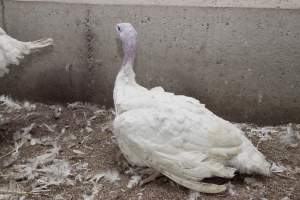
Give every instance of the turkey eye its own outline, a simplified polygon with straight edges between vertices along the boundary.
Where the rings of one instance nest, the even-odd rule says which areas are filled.
[[[117,27],[119,32],[121,32],[121,29],[118,25]]]

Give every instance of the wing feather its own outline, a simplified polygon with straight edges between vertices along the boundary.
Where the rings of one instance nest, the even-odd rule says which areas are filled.
[[[123,150],[125,154],[129,155],[129,160],[134,157],[144,163],[135,163],[135,164],[148,166],[157,170],[164,174],[167,171],[175,176],[194,181],[199,181],[205,178],[214,176],[229,177],[233,176],[235,169],[231,168],[225,167],[226,163],[240,152],[240,147],[241,141],[235,134],[222,132],[220,128],[216,128],[216,132],[210,128],[202,129],[201,126],[205,126],[196,120],[190,120],[182,119],[179,114],[185,118],[185,112],[169,114],[151,108],[149,109],[137,109],[128,111],[116,117],[114,124],[115,129],[118,130],[116,135],[124,144],[119,146],[122,151],[122,146],[127,148]],[[217,136],[212,136],[213,133]]]

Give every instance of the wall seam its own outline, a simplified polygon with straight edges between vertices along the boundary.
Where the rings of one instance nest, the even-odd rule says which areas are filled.
[[[86,56],[87,68],[88,69],[87,76],[87,98],[91,100],[94,93],[94,85],[92,77],[93,77],[94,71],[94,42],[95,36],[93,32],[91,10],[90,6],[87,6],[86,11],[86,15],[84,20],[85,32],[85,39],[87,52]]]
[[[0,3],[1,3],[1,7],[2,13],[1,14],[2,24],[2,28],[6,31],[7,31],[6,28],[5,12],[5,5],[4,0],[1,0]]]

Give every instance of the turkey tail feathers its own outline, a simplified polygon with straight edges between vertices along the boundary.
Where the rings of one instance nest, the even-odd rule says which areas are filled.
[[[52,38],[48,38],[46,39],[42,39],[31,42],[29,42],[27,43],[30,50],[31,51],[37,51],[43,48],[53,45],[53,40]]]

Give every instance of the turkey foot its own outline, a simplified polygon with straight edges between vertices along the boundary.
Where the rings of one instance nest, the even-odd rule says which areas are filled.
[[[121,151],[119,149],[116,153],[115,158],[115,160],[118,164],[122,162],[122,156],[123,156]]]
[[[122,171],[126,171],[129,167],[129,165],[127,161],[124,157],[121,151],[119,150],[118,150],[115,156],[115,161],[117,165],[121,172]]]
[[[149,176],[141,181],[139,185],[142,186],[143,186],[149,183],[162,176],[162,175],[161,173],[157,171],[153,171]]]

